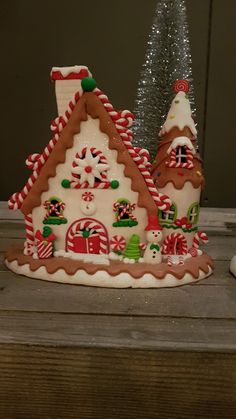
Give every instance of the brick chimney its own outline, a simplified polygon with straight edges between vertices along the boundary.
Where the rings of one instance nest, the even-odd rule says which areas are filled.
[[[58,115],[63,115],[68,107],[69,101],[73,98],[74,94],[78,91],[82,94],[81,81],[84,77],[93,77],[86,66],[80,66],[76,65],[69,67],[53,67],[50,74],[52,80],[55,81],[55,89],[57,104],[58,111]]]

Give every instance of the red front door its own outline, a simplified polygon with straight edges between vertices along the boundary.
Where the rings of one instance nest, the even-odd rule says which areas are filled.
[[[77,236],[75,235],[73,239],[74,252],[77,253],[82,253],[99,254],[100,250],[100,240],[99,235],[95,234],[88,237]]]

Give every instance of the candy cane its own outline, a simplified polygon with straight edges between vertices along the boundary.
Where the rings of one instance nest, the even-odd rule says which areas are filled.
[[[63,214],[60,212],[63,211],[65,208],[65,204],[61,201],[54,204],[50,201],[45,201],[44,204],[45,209],[47,209],[47,213],[44,219],[46,220],[48,216],[50,216],[52,212],[55,212],[57,217],[62,218],[60,219],[64,218]],[[58,211],[58,206],[61,209],[59,210]]]
[[[65,113],[64,117],[60,116],[53,121],[51,125],[51,129],[54,133],[54,137],[49,141],[42,154],[37,154],[37,153],[30,155],[26,161],[27,166],[34,170],[25,185],[21,192],[14,193],[10,198],[8,202],[9,209],[15,210],[20,209],[24,200],[28,194],[38,177],[40,172],[40,170],[47,160],[59,138],[59,134],[67,123],[73,111],[75,106],[78,101],[80,96],[79,92],[76,92],[73,99],[69,103],[67,111]]]
[[[33,251],[34,241],[34,232],[33,227],[32,214],[29,214],[25,216],[25,222],[26,236],[26,240],[24,244],[24,254],[27,255],[31,255],[35,252]]]
[[[153,199],[160,210],[167,211],[171,205],[171,201],[168,196],[158,192],[155,186],[151,175],[145,164],[145,160],[143,156],[139,155],[134,149],[131,143],[133,138],[133,134],[126,126],[131,127],[134,117],[129,111],[123,111],[123,118],[129,120],[127,124],[124,120],[120,121],[118,112],[115,111],[107,96],[100,90],[96,88],[94,92],[98,97],[103,104],[108,113],[115,124],[117,131],[120,135],[130,155],[138,167],[144,179],[148,189]]]
[[[201,241],[204,243],[202,244],[206,244],[208,241],[209,240],[207,235],[205,235],[207,234],[201,231],[197,232],[196,232],[193,238],[193,247],[197,249],[199,248],[200,242]]]

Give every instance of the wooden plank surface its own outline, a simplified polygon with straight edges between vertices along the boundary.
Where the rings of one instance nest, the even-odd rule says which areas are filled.
[[[78,348],[65,346],[63,352],[57,347],[8,345],[0,345],[0,400],[4,401],[0,406],[0,414],[2,418],[32,419],[53,418],[76,418],[83,419],[92,418],[127,419],[131,418],[146,419],[158,418],[163,419],[177,418],[181,419],[210,418],[228,419],[235,418],[236,400],[236,373],[231,364],[236,363],[236,354],[189,353],[178,351],[151,351],[84,348]]]
[[[225,210],[220,216],[218,211],[206,213],[202,219],[203,226],[209,228],[210,242],[206,249],[216,259],[214,275],[195,284],[169,289],[103,289],[52,283],[23,277],[8,271],[3,262],[4,253],[0,251],[0,418],[7,419],[53,419],[134,418],[147,419],[158,418],[162,419],[217,418],[226,419],[235,417],[236,401],[236,280],[228,271],[230,257],[235,251],[236,240],[233,215]],[[23,242],[23,220],[4,220],[0,225],[0,247],[3,251],[10,243],[17,245]]]

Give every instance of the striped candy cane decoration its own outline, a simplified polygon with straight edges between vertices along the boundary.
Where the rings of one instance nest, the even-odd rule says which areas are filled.
[[[177,162],[176,160],[177,158],[176,153],[176,149],[173,149],[170,153],[170,160],[166,162],[167,167],[185,168],[189,169],[193,168],[193,154],[191,150],[186,146],[182,146],[185,147],[186,153],[187,162],[180,162],[182,161]]]
[[[179,265],[184,265],[184,259],[183,255],[168,255],[167,260],[167,262],[168,266]]]
[[[133,123],[134,117],[129,111],[125,110],[119,113],[115,111],[107,96],[99,89],[95,89],[94,92],[98,97],[101,101],[115,124],[116,128],[122,139],[130,155],[138,167],[146,183],[148,189],[154,200],[156,204],[160,210],[167,210],[171,207],[171,202],[169,198],[165,195],[158,192],[155,186],[151,175],[147,167],[146,161],[143,155],[137,153],[134,149],[131,143],[133,137],[133,133],[126,127],[130,127]]]
[[[208,237],[205,232],[200,231],[198,232],[196,232],[193,238],[193,247],[196,249],[198,249],[200,244],[200,240],[203,244],[205,244],[209,241]]]
[[[69,103],[68,109],[65,113],[64,117],[60,116],[53,121],[51,125],[51,131],[54,132],[54,136],[47,145],[44,150],[42,154],[35,153],[29,156],[26,161],[26,165],[31,169],[34,170],[23,189],[19,192],[13,194],[10,198],[8,202],[9,209],[15,210],[21,208],[23,202],[39,175],[40,170],[48,158],[59,138],[59,134],[63,129],[67,123],[75,106],[78,101],[80,96],[78,91],[74,96],[74,97]]]
[[[32,214],[29,214],[25,216],[25,222],[26,236],[26,240],[24,244],[24,254],[27,255],[31,255],[35,252],[33,251],[34,243],[34,232],[33,227]]]
[[[176,254],[177,246],[177,241],[178,243],[178,255],[188,254],[187,253],[187,242],[185,236],[179,233],[170,233],[166,238],[163,243],[162,248],[162,253],[167,255],[172,254],[170,255]]]
[[[93,219],[82,219],[72,224],[67,234],[67,238],[66,249],[68,251],[74,251],[74,246],[73,241],[75,234],[84,229],[88,229],[89,230],[91,234],[95,232],[98,233],[100,240],[100,254],[108,254],[109,252],[109,248],[108,235],[105,226],[102,224]]]

